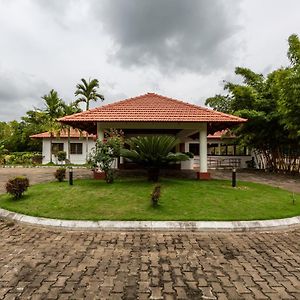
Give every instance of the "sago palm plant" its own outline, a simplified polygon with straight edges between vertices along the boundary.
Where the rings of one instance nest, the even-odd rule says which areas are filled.
[[[134,137],[125,141],[130,147],[130,149],[122,149],[121,156],[127,158],[136,163],[143,166],[147,169],[148,173],[148,180],[152,181],[157,182],[159,178],[160,169],[168,164],[173,163],[180,161],[188,160],[190,158],[184,154],[179,152],[175,153],[172,151],[180,141],[172,136],[149,136],[145,137]]]

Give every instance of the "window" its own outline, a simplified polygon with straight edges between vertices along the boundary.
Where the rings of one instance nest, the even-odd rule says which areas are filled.
[[[64,144],[62,143],[52,143],[52,153],[55,154],[60,151],[64,151]]]
[[[235,155],[235,146],[233,145],[227,145],[227,155],[231,156]]]
[[[193,153],[194,155],[199,156],[199,143],[195,144],[196,143],[190,143],[189,146],[189,152]]]
[[[207,153],[209,155],[216,155],[220,154],[218,152],[218,144],[214,143],[212,144],[208,144],[208,148]]]
[[[70,154],[82,154],[82,143],[71,143]]]

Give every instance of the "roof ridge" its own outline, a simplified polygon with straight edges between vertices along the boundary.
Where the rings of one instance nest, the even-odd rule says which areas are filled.
[[[214,110],[210,108],[209,108],[194,104],[195,103],[190,103],[182,100],[176,99],[169,97],[168,97],[154,93],[147,93],[149,94],[153,94],[161,98],[163,98],[167,100],[170,100],[187,105],[198,109],[202,109],[207,111],[216,113],[220,115],[234,117],[241,119],[241,117],[236,116]]]
[[[216,117],[224,118],[228,118],[235,122],[236,121],[246,121],[246,119],[241,118],[237,116],[217,111],[210,108],[205,107],[192,103],[170,97],[165,96],[152,92],[148,92],[148,93],[133,97],[128,98],[103,105],[90,109],[86,111],[63,117],[58,119],[60,121],[67,121],[79,118],[84,118],[89,119],[94,117],[94,113],[105,114],[110,113],[115,110],[118,111],[123,111],[123,109],[132,110],[132,114],[136,113],[140,110],[138,105],[134,108],[132,104],[133,103],[141,101],[141,107],[147,109],[155,106],[155,104],[151,106],[151,102],[157,103],[158,107],[162,104],[161,108],[170,107],[176,110],[176,109],[184,111],[189,114],[191,119],[193,115],[203,114],[212,114]],[[174,106],[175,103],[183,106],[178,108]],[[162,101],[166,101],[166,105],[164,106]],[[126,103],[130,104],[126,108]],[[161,100],[162,102],[158,101]]]

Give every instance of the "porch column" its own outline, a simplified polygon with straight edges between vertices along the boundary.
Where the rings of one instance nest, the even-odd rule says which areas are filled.
[[[93,171],[94,176],[94,179],[103,180],[105,179],[105,173],[100,168]],[[97,121],[97,140],[103,141],[104,137],[104,129],[100,127],[100,125]]]
[[[189,144],[186,140],[185,145],[185,152],[189,152]]]
[[[199,147],[200,165],[200,169],[198,175],[198,179],[202,180],[206,180],[210,179],[210,173],[207,172],[207,123],[201,123],[200,126],[201,124],[199,131],[199,143],[200,143]]]
[[[102,141],[104,138],[104,132],[103,128],[100,127],[100,123],[97,123],[97,139]]]

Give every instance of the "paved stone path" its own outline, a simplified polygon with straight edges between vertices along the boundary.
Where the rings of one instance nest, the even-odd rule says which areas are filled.
[[[300,231],[253,233],[210,233],[100,232],[79,232],[57,231],[1,222],[0,227],[1,236],[0,245],[0,299],[7,299],[300,299]]]
[[[2,220],[0,224],[0,299],[300,299],[300,229],[295,230],[271,232],[233,233],[117,232],[53,230],[12,223]],[[0,185],[6,182],[9,177],[19,173],[30,177],[32,183],[52,179],[53,169],[0,169]],[[90,176],[89,171],[79,170],[76,176]],[[225,172],[220,177],[231,176]]]

